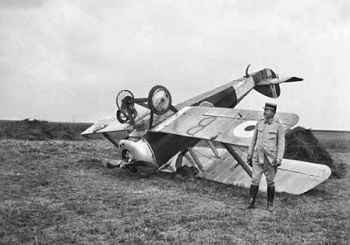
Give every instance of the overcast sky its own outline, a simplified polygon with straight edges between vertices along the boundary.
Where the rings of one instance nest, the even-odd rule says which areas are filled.
[[[161,84],[170,90],[174,102],[177,103],[242,76],[247,65],[251,64],[250,72],[269,67],[281,76],[296,76],[304,78],[304,82],[281,85],[282,95],[277,99],[270,99],[253,91],[239,104],[239,108],[260,110],[265,101],[277,103],[279,111],[297,113],[300,117],[299,126],[313,129],[350,130],[350,68],[348,60],[350,56],[350,2],[346,0],[292,0],[247,1],[223,0],[161,0],[157,1],[107,0],[92,1],[38,0],[0,0],[0,119],[18,119],[33,118],[52,121],[91,122],[115,114],[115,96],[121,89],[129,89],[138,97],[146,97],[152,85]]]

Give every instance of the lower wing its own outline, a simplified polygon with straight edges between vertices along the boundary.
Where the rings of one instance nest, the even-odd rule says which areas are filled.
[[[331,172],[328,166],[324,165],[305,162],[295,160],[283,159],[282,164],[278,169],[275,179],[276,187],[276,192],[285,192],[291,194],[300,195],[315,187],[324,181],[330,176]],[[231,184],[248,188],[251,183],[251,179],[241,166],[237,163],[225,149],[217,149],[219,153],[219,157],[214,155],[210,148],[201,146],[197,146],[193,148],[199,160],[203,166],[203,171],[199,172],[198,177],[226,184]],[[195,162],[188,152],[183,159],[183,165],[196,166]],[[265,192],[267,186],[265,178],[261,178],[260,190]],[[169,162],[170,166],[175,166],[176,156]],[[239,154],[243,158],[245,158],[245,152],[236,149]]]

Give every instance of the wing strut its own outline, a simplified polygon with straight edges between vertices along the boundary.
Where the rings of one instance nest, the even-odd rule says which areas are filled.
[[[219,154],[217,150],[212,142],[207,140],[208,141],[205,141],[211,149],[214,154],[217,158],[220,158]]]
[[[102,133],[105,138],[107,139],[114,145],[118,148],[119,148],[119,146],[118,142],[113,139],[108,133]]]
[[[242,159],[237,153],[229,144],[223,143],[222,143],[223,145],[227,150],[233,157],[242,167],[251,178],[252,176],[252,172],[250,168]]]
[[[192,147],[188,147],[187,150],[183,151],[179,153],[176,159],[176,161],[175,165],[176,169],[178,169],[182,167],[183,158],[184,156],[187,152],[188,151],[192,157],[195,163],[200,170],[203,170],[203,166],[200,162],[197,155],[196,154]]]
[[[188,147],[188,149],[192,157],[200,170],[204,169],[203,168],[203,166],[200,162],[195,152],[194,152],[192,147]]]

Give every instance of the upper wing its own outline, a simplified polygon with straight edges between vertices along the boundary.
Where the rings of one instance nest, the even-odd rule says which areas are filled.
[[[187,137],[192,137],[206,140],[215,141],[243,146],[248,146],[258,120],[263,117],[262,112],[258,111],[247,110],[226,108],[210,107],[185,107],[171,116],[151,130],[151,132],[160,132],[179,135]],[[285,130],[286,130],[292,127],[300,120],[296,114],[286,113],[277,113],[276,116],[282,123]]]

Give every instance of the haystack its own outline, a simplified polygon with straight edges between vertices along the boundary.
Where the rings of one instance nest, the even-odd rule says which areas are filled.
[[[331,169],[333,176],[340,177],[340,173],[338,173],[336,166],[333,161],[330,154],[328,152],[320,143],[314,136],[311,130],[300,127],[296,127],[286,133],[286,146],[285,151],[284,158],[297,160],[328,165]]]

